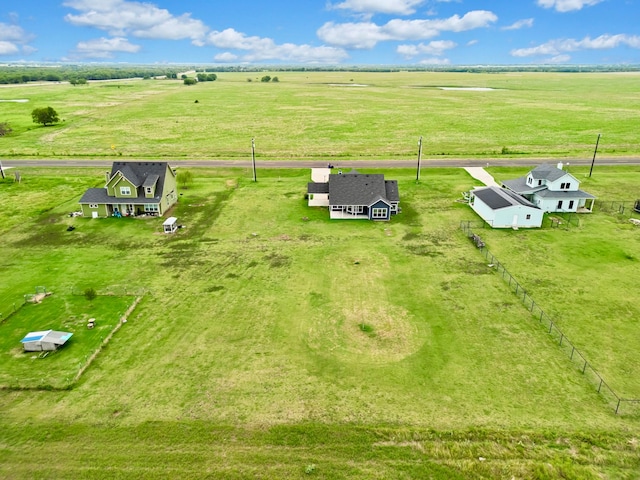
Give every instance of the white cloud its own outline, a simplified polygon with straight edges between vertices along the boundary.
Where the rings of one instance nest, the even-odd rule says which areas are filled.
[[[214,56],[214,59],[219,62],[228,63],[237,61],[239,57],[236,55],[229,52],[225,52]]]
[[[502,28],[502,30],[516,30],[524,28],[530,28],[533,26],[534,20],[533,18],[528,18],[530,19],[525,19],[519,20],[508,26]]]
[[[425,0],[346,0],[341,3],[329,6],[329,8],[351,10],[360,13],[379,13],[388,14],[409,15],[415,13],[415,7],[425,2]]]
[[[553,8],[559,12],[567,12],[571,11],[580,10],[585,6],[591,6],[599,3],[604,0],[537,0],[538,5],[544,8]]]
[[[546,55],[551,55],[555,56],[569,52],[585,50],[596,50],[609,49],[624,46],[640,49],[640,36],[621,34],[616,35],[602,35],[593,39],[586,37],[582,40],[570,39],[556,39],[534,47],[511,50],[511,55],[517,57],[524,57]]]
[[[571,56],[569,55],[564,54],[562,55],[558,55],[551,58],[547,61],[550,63],[560,64],[567,63],[571,60]]]
[[[423,54],[438,56],[444,55],[446,51],[454,48],[458,45],[452,41],[441,41],[433,41],[426,44],[421,43],[417,45],[399,45],[395,51],[406,58],[412,58],[418,55]]]
[[[316,47],[308,45],[298,45],[290,43],[277,44],[270,38],[247,35],[230,28],[225,30],[212,32],[207,36],[206,43],[218,48],[241,50],[249,52],[240,57],[242,61],[251,62],[258,62],[272,60],[300,63],[337,63],[345,59],[348,55],[343,49],[325,46]]]
[[[462,17],[455,15],[446,19],[426,20],[408,20],[394,19],[384,25],[380,25],[370,22],[336,24],[332,22],[325,23],[317,32],[319,38],[329,44],[349,48],[366,49],[373,48],[379,41],[400,40],[416,40],[432,38],[439,35],[442,31],[460,32],[489,26],[493,22],[497,21],[498,17],[493,12],[480,10],[469,12]]]
[[[13,55],[21,52],[27,54],[33,53],[35,49],[26,44],[33,39],[33,35],[26,33],[20,26],[13,24],[8,24],[0,22],[0,55]]]
[[[16,44],[12,42],[4,41],[0,40],[0,55],[10,55],[19,53],[20,50]]]
[[[120,37],[127,35],[143,38],[164,39],[176,40],[181,39],[190,39],[196,44],[200,43],[209,29],[204,23],[199,20],[191,18],[190,14],[174,15],[167,10],[159,8],[152,4],[122,0],[67,0],[64,5],[79,11],[78,15],[70,14],[65,15],[66,21],[76,26],[91,27],[106,31],[111,35]]]
[[[104,37],[83,42],[79,42],[76,47],[76,54],[83,58],[112,58],[116,52],[121,53],[136,53],[142,48],[138,45],[131,44],[126,38],[119,37],[113,38],[104,38]]]

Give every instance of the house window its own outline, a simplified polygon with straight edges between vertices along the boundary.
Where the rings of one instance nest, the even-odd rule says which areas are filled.
[[[562,208],[563,202],[561,199],[560,201],[558,201],[557,205],[557,209],[560,210]]]
[[[530,185],[532,184],[533,180],[530,176],[527,180],[527,184]]]
[[[372,211],[372,218],[376,219],[377,218],[387,218],[387,209],[385,208],[373,208]]]
[[[127,186],[124,186],[120,187],[120,195],[123,196],[130,196],[131,194],[131,188]]]
[[[145,212],[150,212],[150,213],[159,211],[158,204],[145,204],[144,208],[145,210]]]
[[[570,184],[568,181],[566,184],[566,187],[564,188],[569,189],[570,188]]]
[[[145,192],[146,190],[146,194],[152,194],[152,188],[150,187],[146,187]]]
[[[570,202],[569,200],[569,204],[568,208],[569,210],[573,209],[574,203],[574,202],[572,199]]]
[[[89,208],[92,209],[96,209],[98,208],[98,204],[89,204]]]
[[[531,218],[531,214],[527,214],[526,216],[526,220],[530,220]]]
[[[354,214],[356,214],[363,213],[364,209],[364,207],[362,206],[348,206],[347,209],[347,213]]]
[[[541,186],[542,184],[542,180],[538,180],[538,186]]]

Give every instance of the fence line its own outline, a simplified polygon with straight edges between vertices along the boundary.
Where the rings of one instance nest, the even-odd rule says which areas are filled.
[[[72,380],[71,385],[75,384],[90,366],[98,355],[110,341],[113,336],[121,327],[125,323],[126,323],[129,316],[134,310],[142,299],[142,296],[138,296],[130,306],[113,329],[102,341],[99,348],[94,351],[92,355],[86,358],[85,364],[80,366],[78,371]]]
[[[597,210],[610,214],[620,214],[631,218],[635,213],[636,217],[640,212],[640,200],[600,200],[596,203],[597,207]]]
[[[24,301],[20,304],[15,304],[17,303],[13,301],[12,310],[7,313],[3,312],[0,312],[0,325],[1,325],[6,322],[9,318],[20,310],[26,303],[26,301]]]
[[[615,414],[621,413],[621,405],[640,406],[640,399],[627,399],[620,396],[610,387],[585,357],[558,327],[553,320],[527,292],[525,288],[510,274],[504,266],[486,247],[484,243],[471,229],[471,221],[464,221],[459,224],[466,236],[472,240],[486,259],[495,269],[528,309],[533,317],[537,318],[539,323],[546,329],[548,334],[554,338],[560,348],[564,351],[571,361],[590,381],[596,388],[598,393],[602,395],[611,404],[615,404]]]

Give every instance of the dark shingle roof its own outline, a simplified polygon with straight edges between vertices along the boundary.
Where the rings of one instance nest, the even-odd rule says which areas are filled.
[[[329,199],[330,205],[359,205],[368,206],[375,202],[379,197],[386,198],[386,190],[384,176],[383,174],[370,174],[349,173],[345,174],[332,174],[329,178]]]
[[[143,191],[137,191],[138,195],[135,199],[130,197],[122,198],[108,196],[106,188],[91,188],[87,190],[81,198],[79,202],[81,204],[127,203],[156,203],[160,202],[164,187],[164,183],[168,165],[167,162],[114,162],[109,179],[110,179],[119,172],[136,187],[156,185],[154,198],[147,198]]]
[[[387,200],[391,202],[399,202],[400,198],[399,199],[399,194],[398,185],[396,180],[385,180],[385,184],[386,196]]]
[[[107,190],[104,188],[89,188],[84,194],[79,201],[80,204],[96,204],[113,203],[116,197],[111,197],[107,195]]]
[[[167,169],[167,162],[114,162],[113,164],[110,179],[119,171],[130,181],[137,187],[148,184],[146,179],[157,180],[154,199],[158,201],[163,191],[165,176]],[[142,194],[140,198],[144,198]]]
[[[309,194],[329,193],[329,184],[327,183],[323,183],[309,182],[308,184],[308,188],[307,190]]]

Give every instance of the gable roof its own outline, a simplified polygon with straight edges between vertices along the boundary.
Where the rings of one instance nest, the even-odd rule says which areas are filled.
[[[330,205],[359,205],[368,206],[382,199],[387,203],[391,201],[395,202],[399,201],[399,196],[396,181],[385,181],[383,174],[361,174],[353,171],[345,174],[332,174],[329,178],[329,199]],[[389,194],[393,198],[389,198]]]
[[[553,165],[549,164],[542,164],[531,170],[530,173],[534,179],[544,179],[550,181],[554,181],[569,173]]]
[[[165,180],[167,173],[172,171],[167,162],[114,162],[107,183],[108,184],[118,175],[122,175],[137,188],[156,185],[154,197],[150,198],[146,196],[144,192],[138,191],[138,198],[126,198],[126,203],[157,203],[161,201],[161,197],[163,193]],[[118,197],[108,196],[106,188],[89,188],[84,194],[79,201],[80,204],[93,204],[112,203]],[[118,198],[118,201],[123,199]]]
[[[509,190],[493,186],[475,189],[472,193],[489,207],[493,210],[498,210],[504,208],[515,206],[524,206],[536,209],[540,209],[538,207],[521,196],[512,192]]]
[[[114,162],[111,169],[110,180],[119,172],[136,187],[151,185],[158,180],[158,187],[161,191],[163,186],[168,165],[167,162]]]

